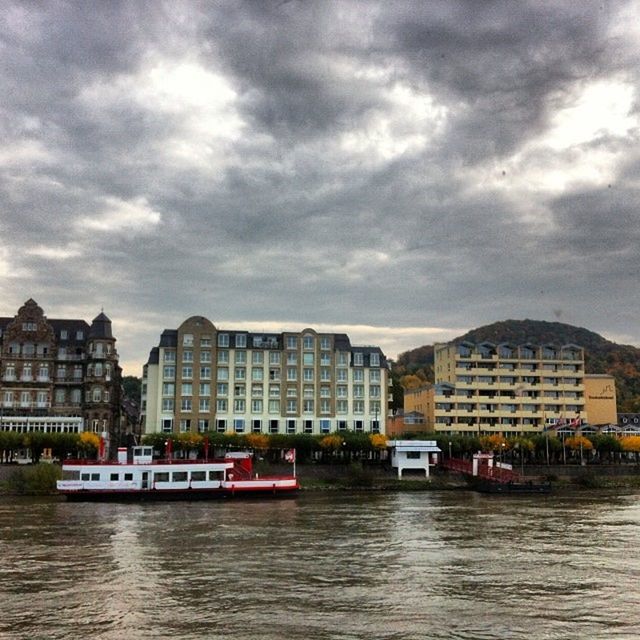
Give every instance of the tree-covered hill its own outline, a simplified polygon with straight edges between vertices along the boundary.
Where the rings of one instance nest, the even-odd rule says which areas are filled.
[[[620,345],[610,341],[598,334],[583,328],[562,323],[531,320],[505,320],[474,329],[455,339],[455,342],[467,341],[476,343],[486,341],[497,343],[504,342],[519,344],[525,343],[562,345],[570,343],[582,346],[585,350],[585,365],[587,373],[607,373],[615,376],[619,412],[640,412],[640,349],[629,345]],[[407,388],[413,388],[425,382],[433,382],[433,345],[426,345],[400,354],[392,369],[392,375],[394,382],[394,400],[397,408],[402,407],[399,390],[401,385]]]

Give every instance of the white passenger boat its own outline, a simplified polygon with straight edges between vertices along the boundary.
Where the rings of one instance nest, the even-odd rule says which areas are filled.
[[[259,476],[253,473],[251,454],[244,452],[227,453],[223,459],[205,460],[154,460],[152,446],[133,447],[133,455],[129,461],[126,449],[118,449],[118,461],[66,460],[62,466],[63,479],[57,482],[57,491],[71,500],[143,500],[204,499],[242,495],[290,495],[300,488],[295,475]]]

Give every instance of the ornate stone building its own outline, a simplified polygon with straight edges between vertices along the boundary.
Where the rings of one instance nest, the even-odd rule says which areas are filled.
[[[85,430],[110,433],[112,443],[120,439],[120,387],[121,373],[110,319],[102,312],[90,323],[76,319],[47,319],[42,310],[32,298],[19,309],[15,318],[0,317],[0,429],[22,432],[80,432]]]

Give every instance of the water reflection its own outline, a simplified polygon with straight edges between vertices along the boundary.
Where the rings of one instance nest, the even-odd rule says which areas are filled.
[[[0,636],[10,638],[210,638],[403,638],[569,638],[640,637],[640,615],[636,610],[640,562],[635,559],[640,513],[636,496],[508,498],[461,492],[409,494],[315,495],[286,500],[134,505],[69,504],[53,500],[13,500],[0,505],[0,551],[5,565],[0,575]]]

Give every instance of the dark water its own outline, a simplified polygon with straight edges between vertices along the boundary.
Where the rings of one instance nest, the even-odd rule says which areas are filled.
[[[0,638],[90,638],[127,640],[136,638],[329,639],[507,638],[511,639],[640,638],[640,495],[618,496],[526,497],[485,496],[464,492],[364,495],[325,494],[275,501],[107,505],[69,503],[53,500],[4,500],[0,505]]]

